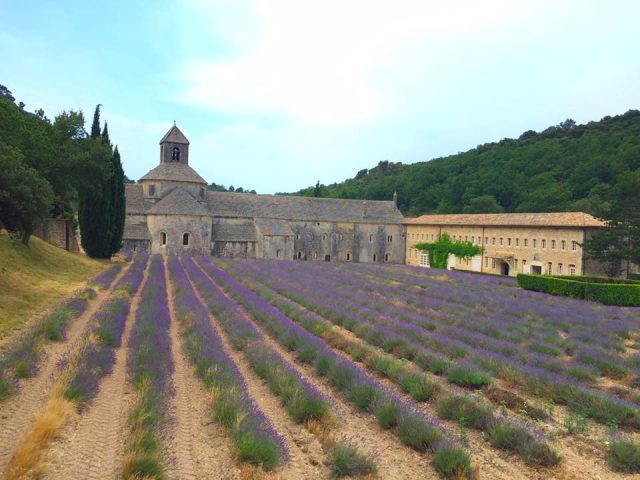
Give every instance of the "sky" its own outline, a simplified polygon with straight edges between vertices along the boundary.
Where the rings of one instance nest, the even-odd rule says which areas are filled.
[[[63,110],[83,110],[89,126],[96,103],[102,104],[102,119],[108,121],[112,142],[118,145],[127,176],[136,180],[159,163],[159,140],[175,121],[190,141],[190,164],[209,182],[253,189],[260,193],[291,192],[314,184],[339,182],[383,160],[414,163],[464,151],[484,143],[517,136],[527,130],[541,130],[570,118],[582,123],[640,108],[640,3],[636,0],[561,0],[337,1],[276,0],[94,1],[0,0],[0,80],[31,112],[42,107],[51,120]]]

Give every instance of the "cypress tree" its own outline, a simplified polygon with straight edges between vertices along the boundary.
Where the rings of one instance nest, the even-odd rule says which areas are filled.
[[[105,122],[104,127],[102,131],[101,136],[103,142],[110,147],[111,147],[110,138],[109,140],[108,125],[106,121]]]
[[[96,105],[90,137],[87,141],[87,161],[96,166],[102,177],[98,187],[88,188],[80,188],[79,219],[82,246],[88,255],[95,258],[110,258],[112,253],[113,225],[113,209],[114,197],[112,183],[114,174],[112,160],[113,155],[108,140],[108,131],[105,127],[106,142],[101,134],[100,127],[100,105]]]
[[[100,137],[100,110],[101,104],[97,104],[94,114],[92,126],[90,136],[93,139]]]
[[[125,192],[124,181],[125,177],[121,162],[120,155],[116,145],[112,156],[113,176],[112,175],[113,206],[112,232],[111,247],[111,253],[113,254],[119,251],[122,245],[122,241],[125,221]]]

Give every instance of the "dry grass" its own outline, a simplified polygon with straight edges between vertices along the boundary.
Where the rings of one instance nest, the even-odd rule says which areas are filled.
[[[5,480],[12,480],[38,478],[42,475],[44,468],[42,461],[43,453],[51,440],[65,423],[74,410],[74,404],[63,398],[57,396],[50,399],[43,410],[37,417],[31,430],[20,442],[14,455],[10,461]]]
[[[81,254],[71,253],[47,243],[35,237],[31,238],[28,248],[20,242],[11,240],[5,231],[0,231],[0,340],[12,330],[35,316],[40,315],[57,303],[64,297],[84,286],[85,282],[107,266],[110,262],[93,260]]]

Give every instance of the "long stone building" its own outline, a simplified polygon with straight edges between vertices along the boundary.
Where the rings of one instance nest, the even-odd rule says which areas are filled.
[[[175,124],[160,141],[160,163],[134,184],[126,185],[126,217],[123,248],[129,250],[145,250],[151,253],[206,254],[221,256],[297,260],[343,261],[378,263],[405,263],[405,229],[402,216],[395,201],[369,201],[208,191],[206,182],[189,164],[189,142]]]
[[[454,240],[468,241],[483,248],[483,253],[468,260],[451,257],[449,268],[493,274],[514,276],[518,273],[566,275],[600,275],[604,273],[600,264],[588,258],[582,245],[592,234],[605,225],[603,221],[583,212],[564,212],[558,213],[459,214],[429,215],[404,219],[407,227],[406,258],[408,265],[428,266],[428,256],[414,246],[419,243],[435,241],[439,235],[446,233]]]

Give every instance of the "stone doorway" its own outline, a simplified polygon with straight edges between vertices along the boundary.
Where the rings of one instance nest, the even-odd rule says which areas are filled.
[[[325,255],[324,259],[326,262],[330,262],[331,260],[331,256],[329,255]]]
[[[529,273],[536,275],[541,275],[542,273],[542,268],[541,266],[533,265],[531,267],[531,272]]]
[[[501,265],[501,274],[505,276],[509,276],[510,268],[508,263],[506,262],[502,262]]]

